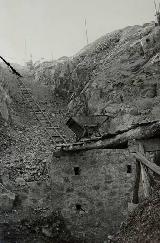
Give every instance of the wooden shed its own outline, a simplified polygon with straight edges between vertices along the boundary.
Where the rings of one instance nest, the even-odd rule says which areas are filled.
[[[81,139],[82,138],[89,138],[93,136],[100,137],[101,135],[99,128],[100,128],[102,124],[108,120],[108,116],[78,116],[76,117],[70,117],[66,124],[76,135],[76,139],[77,141]]]

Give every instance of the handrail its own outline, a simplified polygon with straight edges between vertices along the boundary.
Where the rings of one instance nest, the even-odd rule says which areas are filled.
[[[133,153],[133,154],[135,158],[146,166],[154,172],[158,174],[159,176],[160,174],[160,167],[155,164],[156,163],[151,163],[148,159],[144,158],[146,157],[144,156],[139,152],[135,152],[137,153]]]

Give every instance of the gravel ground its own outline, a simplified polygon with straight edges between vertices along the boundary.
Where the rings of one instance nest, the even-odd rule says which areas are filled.
[[[135,210],[130,216],[127,221],[127,222],[123,223],[119,233],[114,237],[113,242],[120,243],[156,243],[160,242],[160,189],[160,185],[158,185],[153,191],[152,195],[149,199],[142,202]]]

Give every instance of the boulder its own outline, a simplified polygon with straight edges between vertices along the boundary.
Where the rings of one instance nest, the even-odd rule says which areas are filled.
[[[13,209],[13,205],[15,200],[15,194],[11,192],[7,191],[9,192],[5,192],[1,194],[0,195],[0,210],[4,212],[7,212],[12,210]]]
[[[17,177],[16,180],[17,185],[21,186],[25,186],[26,183],[24,179],[20,177]]]

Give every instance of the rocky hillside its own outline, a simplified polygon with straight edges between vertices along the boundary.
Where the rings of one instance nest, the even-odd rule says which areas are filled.
[[[12,243],[13,242],[21,243],[34,242],[44,243],[53,241],[54,242],[79,242],[74,240],[67,228],[62,216],[58,210],[53,212],[52,210],[51,191],[51,186],[48,174],[48,163],[50,162],[51,148],[51,144],[48,140],[43,128],[39,123],[31,111],[19,88],[16,76],[11,73],[7,68],[2,65],[0,76],[0,242]],[[26,86],[31,88],[33,97],[38,100],[41,106],[43,104],[46,111],[52,114],[48,97],[43,102],[43,98],[46,94],[44,88],[40,85],[36,86],[31,77],[27,77],[24,80]],[[51,106],[55,111],[59,111],[55,104]],[[24,69],[24,75],[28,75]]]
[[[120,230],[114,238],[113,236],[112,243],[122,243],[145,242],[143,243],[151,242],[149,243],[159,242],[160,236],[159,227],[160,229],[159,221],[160,223],[160,215],[159,211],[160,203],[160,197],[159,186],[156,187],[158,188],[155,188],[154,192],[151,198],[146,200],[138,206],[135,210],[130,216],[126,222],[121,225],[121,229]]]
[[[71,115],[79,114],[108,115],[110,119],[106,127],[104,125],[104,133],[127,129],[133,125],[136,124],[159,119],[159,105],[160,99],[159,84],[160,70],[159,66],[160,60],[160,27],[155,27],[155,23],[150,23],[143,26],[135,26],[115,31],[102,37],[93,43],[87,46],[73,57],[69,58],[64,57],[56,61],[38,64],[34,65],[34,74],[35,80],[31,79],[27,80],[27,85],[32,88],[33,94],[38,101],[42,102],[42,97],[47,96],[43,103],[48,110],[52,108],[50,112],[54,115],[63,108],[63,114],[67,103]],[[7,120],[11,111],[13,123],[17,126],[11,126],[5,134],[9,136],[7,141],[12,138],[11,144],[0,152],[0,163],[1,167],[0,178],[0,188],[1,192],[0,199],[0,241],[5,239],[9,242],[51,242],[50,238],[55,242],[72,242],[72,238],[65,225],[62,215],[58,212],[52,212],[51,207],[53,203],[51,195],[51,183],[48,174],[48,166],[50,159],[50,151],[45,134],[27,108],[20,103],[20,99],[16,81],[13,76],[5,68],[1,68],[0,105],[0,113],[3,121]],[[63,123],[65,119],[58,114],[58,116]],[[56,100],[48,99],[48,94]],[[44,92],[45,88],[49,87],[49,91]],[[75,238],[73,242],[79,242]],[[9,101],[13,102],[9,106]],[[119,241],[121,236],[117,236]]]
[[[84,114],[102,114],[110,116],[110,123],[108,130],[112,132],[116,130],[122,130],[128,128],[134,124],[159,119],[159,102],[160,98],[159,89],[159,83],[160,71],[159,67],[160,59],[160,28],[153,22],[140,26],[127,27],[121,30],[115,31],[104,36],[87,46],[74,56],[66,61],[60,63],[54,67],[54,73],[50,82],[54,83],[54,91],[61,96],[67,98],[69,109],[72,115],[77,113]]]

